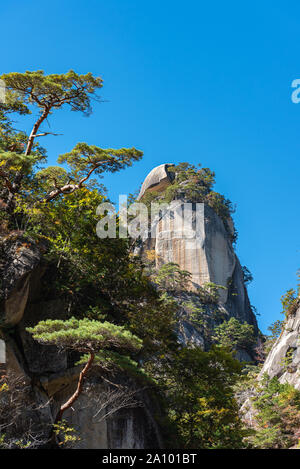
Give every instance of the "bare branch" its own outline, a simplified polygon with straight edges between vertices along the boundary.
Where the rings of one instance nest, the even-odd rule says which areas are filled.
[[[32,138],[36,138],[49,135],[58,136],[60,136],[64,134],[60,134],[51,132],[42,132],[44,133],[40,133],[32,136],[34,137]]]

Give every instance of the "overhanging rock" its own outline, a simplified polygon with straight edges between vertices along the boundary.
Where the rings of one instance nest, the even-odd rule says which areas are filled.
[[[155,167],[148,175],[144,181],[137,199],[138,201],[142,198],[146,191],[162,191],[170,184],[174,177],[173,174],[168,171],[168,168],[174,164],[162,164],[162,165]]]

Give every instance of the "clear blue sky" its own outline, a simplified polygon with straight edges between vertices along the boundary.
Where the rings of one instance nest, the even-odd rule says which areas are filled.
[[[49,137],[42,142],[49,150],[50,160],[53,164],[58,154],[70,150],[78,140],[105,147],[134,146],[144,151],[144,159],[128,170],[106,177],[104,181],[112,199],[116,200],[118,193],[134,192],[151,169],[160,163],[188,161],[195,164],[199,162],[215,171],[217,179],[216,189],[238,204],[235,220],[239,235],[237,250],[241,263],[247,265],[254,275],[254,281],[249,290],[251,301],[260,311],[259,323],[262,330],[279,317],[281,294],[296,284],[296,272],[300,264],[299,172],[300,168],[300,106],[291,102],[291,80],[300,77],[299,37],[300,25],[300,3],[295,1],[216,1],[212,2],[164,0],[143,1],[131,0],[63,1],[53,0],[49,3],[28,0],[1,3],[1,72],[42,69],[49,73],[63,73],[72,68],[79,73],[91,72],[104,78],[102,97],[107,101],[96,106],[90,119],[76,114],[62,112],[50,120],[52,131],[65,134],[59,137]]]

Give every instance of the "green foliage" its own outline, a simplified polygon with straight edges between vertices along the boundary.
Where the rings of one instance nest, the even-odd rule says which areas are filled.
[[[189,283],[191,278],[191,274],[187,271],[180,269],[179,265],[175,263],[170,262],[162,265],[152,276],[152,279],[157,285],[160,290],[164,290],[176,292],[186,289]]]
[[[162,353],[166,353],[171,350],[176,349],[177,345],[177,341],[175,333],[176,318],[177,304],[168,297],[163,295],[157,298],[153,296],[152,298],[148,297],[146,303],[136,308],[133,304],[133,307],[129,309],[127,316],[130,329],[142,339],[144,344],[144,353],[147,352],[148,358],[160,352]]]
[[[285,355],[281,361],[281,363],[280,363],[283,368],[284,371],[290,371],[291,369],[290,365],[292,364],[295,351],[297,350],[297,347],[289,347]]]
[[[173,332],[174,316],[174,308],[170,307],[165,300],[160,298],[143,269],[143,265],[138,257],[131,254],[130,245],[126,239],[99,239],[95,234],[95,228],[97,220],[96,211],[97,206],[107,199],[96,190],[85,188],[66,197],[54,200],[49,204],[41,204],[38,209],[31,210],[29,214],[31,220],[28,228],[30,235],[46,241],[48,245],[46,257],[55,271],[52,286],[49,296],[58,295],[64,295],[73,306],[74,312],[78,318],[87,316],[91,319],[103,320],[103,317],[125,324],[136,334],[144,340],[146,348],[166,346],[170,342],[175,340]],[[57,286],[53,292],[53,284]]]
[[[5,449],[5,434],[3,434],[1,435],[0,433],[0,449]]]
[[[299,290],[297,293],[295,289],[289,289],[281,298],[282,308],[282,312],[285,316],[286,320],[289,316],[295,315],[296,311],[300,304],[299,299]]]
[[[275,343],[276,341],[279,337],[284,327],[284,321],[278,320],[275,321],[275,322],[271,324],[268,328],[271,334],[267,335],[265,338],[265,343],[264,345],[265,353],[268,354]]]
[[[212,282],[206,282],[201,286],[199,287],[197,292],[203,304],[214,304],[216,305],[218,303],[219,299],[220,290],[226,290],[227,288],[221,285],[218,285]]]
[[[72,111],[80,111],[87,114],[91,113],[91,96],[94,96],[96,90],[102,87],[102,79],[98,77],[94,77],[91,73],[84,75],[79,75],[71,70],[65,74],[55,74],[45,75],[43,71],[39,70],[34,72],[28,71],[24,73],[10,73],[1,75],[0,79],[4,80],[6,88],[10,94],[12,102],[16,105],[16,103],[24,107],[20,108],[28,113],[32,103],[42,109],[48,108],[51,109],[56,109],[64,105],[69,105]]]
[[[231,354],[219,349],[212,348],[209,352],[205,352],[198,348],[184,348],[175,353],[172,359],[166,359],[160,374],[156,379],[164,393],[165,404],[169,422],[169,444],[171,448],[178,447],[185,449],[203,449],[236,448],[241,447],[243,434],[241,423],[238,416],[238,408],[234,398],[232,387],[241,369],[240,363],[232,358]]]
[[[210,193],[215,182],[215,173],[208,168],[200,168],[198,169],[193,165],[186,163],[181,163],[178,165],[169,167],[168,171],[174,174],[174,180],[172,185],[167,188],[165,197],[168,202],[181,197],[184,193],[185,197],[191,202],[204,202],[205,197]]]
[[[239,348],[249,350],[253,346],[255,342],[254,331],[254,327],[245,322],[243,323],[239,322],[236,318],[232,317],[215,328],[214,333],[213,339],[217,344],[230,350],[235,350]]]
[[[2,434],[1,436],[0,434],[0,449],[19,449],[23,450],[31,448],[33,446],[31,442],[26,440],[27,439],[14,439],[13,443],[9,440],[7,439],[6,434]]]
[[[89,145],[85,143],[77,143],[72,151],[59,156],[58,161],[61,164],[67,163],[71,169],[74,175],[80,178],[85,176],[89,171],[93,170],[95,175],[100,175],[104,172],[115,172],[132,165],[133,161],[137,161],[142,157],[143,153],[135,148],[126,149],[125,147],[117,150],[111,149],[103,149],[93,145]]]
[[[219,322],[224,319],[222,310],[219,305],[219,300],[220,290],[226,290],[226,287],[216,284],[212,282],[208,282],[198,288],[196,292],[191,292],[187,290],[191,284],[191,274],[187,271],[180,269],[177,263],[169,263],[163,264],[157,271],[153,266],[149,267],[152,263],[152,251],[147,251],[148,265],[148,272],[152,281],[154,282],[157,288],[161,293],[160,297],[168,308],[174,311],[177,321],[180,319],[182,310],[184,319],[194,325],[205,339],[207,343],[211,342],[212,329],[215,321]]]
[[[277,340],[280,335],[282,331],[282,328],[284,324],[284,322],[280,320],[277,320],[269,326],[268,329],[271,333],[270,338],[273,340]]]
[[[55,435],[58,440],[58,444],[61,448],[61,446],[66,446],[69,448],[77,442],[81,440],[80,436],[78,435],[76,430],[71,426],[68,424],[66,420],[63,420],[53,425],[53,430]]]
[[[31,333],[34,339],[40,343],[46,345],[53,345],[82,352],[95,352],[105,349],[115,349],[128,350],[134,352],[138,352],[142,346],[142,341],[137,337],[123,327],[112,324],[106,321],[102,323],[94,320],[85,319],[79,320],[74,318],[65,321],[61,320],[50,320],[40,321],[35,327],[27,328],[27,332]]]
[[[201,168],[201,165],[195,166],[188,163],[181,163],[176,166],[170,166],[168,169],[169,173],[173,174],[173,181],[161,194],[155,191],[146,193],[143,197],[143,203],[150,206],[151,202],[169,203],[173,200],[181,198],[187,202],[192,202],[205,203],[211,207],[221,218],[233,241],[236,240],[237,234],[232,235],[229,226],[229,219],[234,210],[231,202],[222,195],[212,190],[215,183],[215,173],[208,168]]]
[[[255,416],[256,426],[256,430],[253,436],[247,439],[254,448],[267,449],[286,449],[298,444],[300,441],[300,434],[299,430],[300,420],[300,392],[288,384],[281,384],[276,377],[271,379],[265,375],[263,380],[259,383],[257,391],[257,397],[252,399],[253,405],[257,412]]]
[[[142,152],[134,148],[126,149],[104,149],[84,143],[78,143],[71,152],[59,156],[58,162],[69,167],[53,167],[44,168],[38,171],[37,163],[45,160],[45,151],[36,143],[36,139],[53,133],[39,130],[45,120],[56,110],[67,105],[73,111],[79,111],[88,115],[92,112],[91,100],[99,100],[95,91],[102,87],[102,79],[94,76],[90,73],[80,76],[72,70],[65,74],[55,74],[45,75],[43,71],[4,74],[0,77],[5,81],[7,93],[7,104],[0,107],[0,196],[4,202],[3,206],[13,219],[13,212],[17,210],[17,220],[13,220],[20,228],[20,218],[23,211],[35,210],[37,205],[42,201],[48,202],[83,188],[93,174],[99,177],[104,171],[115,172],[128,166],[142,157]],[[29,137],[23,132],[14,132],[11,121],[7,117],[8,112],[27,114],[38,110],[38,116],[33,126]],[[16,208],[16,199],[19,200]]]
[[[67,183],[69,179],[67,171],[65,168],[57,166],[49,166],[42,169],[35,174],[35,178],[41,189],[47,193],[51,192],[56,186],[63,186]]]
[[[107,373],[114,374],[118,372],[124,373],[138,381],[147,382],[148,384],[152,381],[143,368],[140,367],[138,363],[129,356],[121,354],[117,352],[110,350],[100,350],[95,356],[93,364],[96,368],[101,370],[101,373],[105,372]],[[85,364],[88,360],[89,356],[84,354],[77,363],[77,365]]]
[[[253,281],[253,276],[249,269],[245,266],[242,267],[243,273],[244,283],[247,285]]]

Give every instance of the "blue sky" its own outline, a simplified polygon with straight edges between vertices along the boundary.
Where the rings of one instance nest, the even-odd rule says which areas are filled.
[[[64,136],[45,138],[42,143],[49,149],[49,162],[54,163],[58,154],[69,151],[79,140],[105,147],[134,146],[144,151],[144,159],[126,171],[105,177],[104,182],[112,199],[116,200],[119,193],[128,193],[136,191],[147,174],[158,163],[187,161],[209,167],[216,172],[216,189],[237,204],[235,220],[239,235],[237,250],[241,263],[247,265],[254,275],[254,281],[249,289],[251,302],[258,308],[260,328],[265,332],[269,324],[280,317],[280,296],[289,288],[296,285],[296,272],[300,265],[299,171],[300,167],[300,106],[291,102],[291,82],[300,76],[299,40],[300,4],[295,1],[208,2],[194,1],[154,1],[121,0],[53,1],[45,6],[40,1],[16,1],[1,4],[1,72],[43,69],[47,73],[63,73],[72,68],[79,73],[92,72],[105,80],[101,95],[106,102],[96,105],[90,119],[75,113],[60,112],[50,119],[51,130]]]

